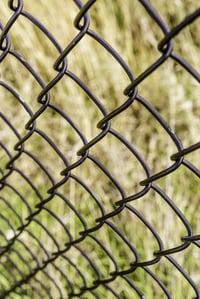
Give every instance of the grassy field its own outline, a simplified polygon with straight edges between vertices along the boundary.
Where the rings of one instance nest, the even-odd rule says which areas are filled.
[[[50,105],[36,120],[37,129],[25,143],[24,150],[14,164],[15,170],[7,177],[5,186],[0,190],[1,250],[20,232],[19,228],[27,223],[27,227],[19,236],[6,254],[2,255],[0,266],[0,296],[12,285],[51,257],[58,252],[65,249],[71,239],[77,240],[81,237],[80,232],[96,225],[95,219],[102,216],[101,206],[107,213],[113,211],[116,202],[122,199],[121,192],[91,159],[87,159],[80,165],[72,170],[70,178],[58,188],[52,198],[48,191],[52,186],[52,182],[60,182],[63,178],[60,173],[67,166],[81,159],[77,154],[83,143],[68,121],[56,111]],[[91,286],[98,277],[95,267],[99,269],[102,279],[108,279],[110,272],[116,271],[115,264],[97,240],[101,241],[117,262],[120,271],[127,270],[135,260],[134,254],[112,228],[116,226],[137,250],[141,261],[154,259],[153,252],[158,250],[158,245],[153,235],[131,209],[136,209],[157,231],[166,249],[175,247],[181,244],[180,237],[187,235],[187,230],[178,217],[156,191],[152,189],[143,197],[130,203],[123,211],[111,219],[106,221],[100,229],[90,234],[46,266],[45,271],[39,271],[34,278],[30,279],[30,285],[16,290],[5,298],[40,298],[39,291],[42,298],[61,298],[60,289],[65,299],[71,291],[70,281],[74,286],[74,292],[78,293],[85,282],[80,273],[84,274],[87,285]],[[89,27],[99,34],[121,55],[136,77],[151,65],[161,55],[157,48],[158,43],[163,37],[161,30],[148,15],[140,3],[134,0],[116,1],[101,0],[96,2],[90,10],[91,22]],[[185,148],[199,141],[200,121],[199,85],[196,80],[176,63],[169,59],[138,86],[139,92],[161,115],[180,139]],[[0,141],[4,146],[0,152],[1,173],[8,174],[9,170],[6,166],[12,156],[18,152],[13,148],[20,138],[13,130],[14,127],[21,137],[28,133],[25,127],[30,118],[42,105],[36,101],[41,87],[22,64],[9,53],[1,63],[1,80],[11,86],[21,98],[21,104],[1,83],[1,113],[8,119],[0,121]],[[97,97],[106,110],[110,112],[126,100],[123,92],[130,82],[122,68],[105,49],[90,37],[86,35],[68,56],[68,69],[81,79]],[[164,130],[140,102],[134,102],[129,108],[112,120],[111,127],[121,134],[141,155],[148,165],[153,174],[171,165],[170,156],[178,150]],[[141,298],[133,288],[131,283],[141,290],[148,299],[167,298],[165,294],[151,277],[148,271],[155,273],[162,281],[175,299],[196,297],[193,289],[167,258],[163,257],[160,262],[147,268],[139,268],[134,272],[115,279],[105,286],[100,286],[95,293],[89,292],[83,295],[81,299],[106,298],[116,299],[114,291],[124,299]],[[58,73],[52,68],[59,54],[50,41],[26,17],[20,16],[10,30],[11,48],[17,52],[33,67],[46,86]],[[139,183],[146,177],[145,171],[125,145],[109,133],[100,142],[91,148],[90,153],[104,165],[120,185],[127,197],[143,190]],[[64,112],[76,125],[88,141],[100,133],[96,125],[102,118],[102,113],[77,84],[66,75],[50,91],[51,103]],[[169,197],[185,216],[193,229],[195,234],[199,234],[200,227],[199,216],[199,179],[183,165],[173,173],[155,182]],[[37,18],[56,38],[61,47],[65,48],[78,32],[72,24],[79,10],[73,1],[39,1],[24,1],[24,9]],[[198,71],[200,70],[198,19],[185,29],[174,39],[174,49]],[[198,1],[179,1],[153,0],[152,4],[171,29],[187,15],[198,7]],[[199,247],[191,245],[185,251],[171,255],[185,270],[199,287],[200,284],[198,261],[200,257]],[[1,6],[1,22],[5,25],[13,13],[8,7],[7,1],[3,0]],[[186,158],[200,169],[199,151],[195,151]],[[49,199],[42,209],[28,224],[26,218],[37,209],[36,205]],[[39,132],[45,133],[56,145],[62,155],[59,156]],[[33,156],[40,160],[49,173],[43,171]],[[26,105],[30,108],[30,114],[25,110]],[[93,268],[88,260],[87,255],[91,259]],[[80,214],[75,213],[74,206]]]

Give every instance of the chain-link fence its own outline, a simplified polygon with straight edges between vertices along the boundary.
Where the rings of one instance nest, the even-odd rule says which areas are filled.
[[[199,225],[199,153],[200,143],[197,138],[199,127],[199,81],[198,62],[190,48],[184,58],[184,50],[191,42],[199,50],[198,18],[200,14],[200,8],[191,5],[187,7],[188,11],[177,20],[175,15],[170,15],[170,7],[178,8],[182,1],[168,1],[169,19],[164,20],[155,5],[146,0],[134,1],[101,1],[90,0],[83,3],[78,0],[53,2],[35,1],[30,4],[22,0],[15,1],[1,2],[1,24],[0,47],[1,76],[0,169],[1,174],[0,183],[0,298],[150,298],[200,298],[199,251],[200,244]],[[118,25],[113,34],[109,22],[115,11]],[[123,42],[126,49],[134,59],[134,63],[123,58]],[[59,43],[54,28],[47,27],[46,19],[64,36]],[[118,49],[103,37],[105,31],[119,45]],[[133,17],[127,28],[123,18],[128,16],[128,10]],[[65,27],[59,28],[60,11],[65,13],[63,20]],[[146,48],[142,43],[142,35],[136,33],[146,32]],[[126,45],[126,35],[131,32],[131,37]],[[185,41],[178,39],[185,31]],[[133,50],[141,42],[141,50]],[[144,58],[145,62],[141,70],[139,65]],[[36,6],[35,12],[31,11],[32,6]],[[168,30],[168,21],[173,25]],[[108,10],[101,11],[103,5]]]

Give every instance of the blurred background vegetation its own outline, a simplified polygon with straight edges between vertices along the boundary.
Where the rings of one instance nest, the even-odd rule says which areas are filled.
[[[95,3],[90,10],[91,23],[90,27],[108,42],[123,58],[137,77],[160,56],[157,46],[163,35],[160,29],[147,13],[141,4],[136,0],[116,1],[101,0]],[[139,93],[155,107],[186,147],[199,141],[200,121],[199,85],[195,79],[174,61],[169,59],[139,85]],[[126,99],[122,92],[130,82],[124,71],[105,49],[90,37],[86,35],[68,56],[68,69],[81,79],[98,98],[107,110],[112,111]],[[170,156],[176,152],[176,147],[170,138],[148,111],[137,101],[128,109],[112,120],[112,127],[126,138],[138,151],[147,162],[151,171],[155,173],[171,165]],[[33,68],[47,85],[58,73],[52,67],[59,54],[52,44],[37,27],[24,17],[20,16],[9,32],[11,48],[18,52]],[[69,116],[89,141],[99,133],[96,125],[103,116],[86,94],[67,76],[50,90],[51,101]],[[138,182],[146,178],[144,171],[132,154],[113,135],[109,134],[104,139],[91,149],[90,153],[106,166],[119,182],[128,197],[142,189]],[[23,220],[30,214],[29,208],[9,185],[15,187],[26,200],[33,211],[41,199],[48,198],[47,190],[52,186],[51,182],[30,156],[23,153],[15,163],[16,168],[20,169],[36,186],[38,194],[32,189],[16,170],[7,179],[7,186],[2,189],[0,194],[2,198],[7,198]],[[36,0],[38,1],[24,1],[24,9],[37,18],[53,35],[64,49],[78,32],[72,24],[79,10],[73,1]],[[182,166],[175,172],[155,182],[174,202],[189,221],[195,233],[199,233],[199,180],[190,171]],[[188,233],[174,213],[155,191],[151,190],[142,199],[129,203],[135,208],[150,222],[159,234],[166,248],[174,247],[180,244],[180,238]],[[48,107],[36,122],[37,127],[50,137],[64,155],[70,164],[78,160],[76,153],[82,146],[82,142],[69,123],[52,109]],[[12,86],[34,113],[41,107],[36,98],[41,90],[40,86],[19,61],[9,53],[1,63],[1,80]],[[47,210],[43,209],[35,218],[47,226],[62,248],[69,241],[59,224],[48,211],[54,211],[70,231],[73,238],[78,238],[80,231],[84,229],[83,225],[71,209],[59,195],[55,195],[54,199],[46,205]],[[104,207],[106,212],[112,211],[115,203],[121,199],[120,192],[89,158],[81,165],[72,171],[73,175],[78,177],[86,183]],[[142,260],[151,259],[152,254],[157,248],[154,239],[141,222],[126,208],[122,213],[112,219],[112,223],[116,224],[138,251]],[[95,226],[95,219],[101,216],[99,208],[83,187],[81,187],[75,179],[71,178],[57,190],[66,197],[79,211],[89,227]],[[199,19],[182,31],[174,40],[174,50],[185,59],[198,71],[200,70],[200,56]],[[36,132],[25,144],[25,149],[37,157],[48,170],[56,182],[62,179],[60,172],[67,167],[42,137]],[[180,294],[184,294],[185,298],[194,298],[193,290],[164,257],[158,264],[150,267],[163,282],[176,299],[180,298]],[[186,16],[198,7],[198,1],[186,0],[182,1],[152,0],[152,4],[169,27],[173,28]],[[26,134],[25,126],[31,116],[27,112],[6,89],[0,86],[1,104],[1,113],[7,117],[22,137]],[[93,234],[105,244],[118,262],[121,270],[135,260],[130,251],[113,233],[109,225],[105,224],[100,230]],[[104,278],[114,270],[113,264],[93,239],[88,237],[80,245],[96,264]],[[190,246],[185,252],[174,254],[175,258],[196,283],[200,285],[199,269],[197,261],[200,257],[198,247]],[[126,276],[150,298],[167,298],[142,268]],[[8,270],[10,266],[17,279],[21,276],[14,267],[15,262],[25,275],[29,270],[25,263],[21,262],[20,257],[11,252],[12,264],[5,255],[2,262],[7,266],[0,269],[6,278],[0,278],[3,288],[7,289],[13,282]],[[16,230],[22,223],[4,201],[0,202],[1,218],[10,218],[12,229],[2,220],[2,230],[10,240]],[[3,120],[0,124],[0,140],[12,156],[16,154],[14,147],[18,139]],[[37,222],[33,220],[28,228],[42,243],[50,254],[56,250],[56,246]],[[90,286],[94,278],[94,273],[89,267],[86,273],[87,262],[81,258],[80,251],[74,248],[65,254],[82,270]],[[138,298],[126,280],[119,277],[109,285],[124,298]],[[38,257],[40,264],[45,258],[45,253],[26,230],[19,237]],[[68,262],[61,257],[54,263],[67,274],[77,290],[82,282]],[[50,264],[46,270],[67,294],[69,290],[59,272]],[[7,1],[3,0],[1,4],[1,22],[5,25],[13,13],[8,7]],[[30,265],[35,267],[31,257],[18,240],[15,245],[15,250],[20,250]],[[7,172],[6,165],[9,160],[8,155],[3,149],[0,153],[1,170]],[[199,151],[189,154],[187,159],[199,168]],[[101,298],[116,298],[102,286],[98,291]],[[24,293],[13,294],[11,298],[39,298],[28,290],[28,296]],[[60,298],[49,281],[49,288],[53,298]],[[83,298],[88,299],[95,297],[89,292]],[[36,277],[42,282],[43,274],[39,272]],[[5,237],[0,236],[1,243],[6,245]],[[37,283],[31,280],[31,284],[37,288]]]

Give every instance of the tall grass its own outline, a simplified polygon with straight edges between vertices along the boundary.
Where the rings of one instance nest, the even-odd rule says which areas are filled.
[[[57,193],[54,197],[26,228],[10,250],[10,255],[4,255],[0,265],[2,290],[8,288],[15,280],[21,279],[21,273],[28,274],[30,270],[26,262],[13,250],[18,250],[31,267],[35,268],[37,263],[23,243],[37,256],[40,266],[52,253],[65,248],[64,244],[70,241],[65,229],[70,231],[71,237],[75,239],[81,238],[79,232],[96,225],[95,219],[101,217],[101,212],[94,196],[108,213],[115,208],[115,203],[121,199],[120,192],[91,160],[87,160],[72,171],[73,176],[62,186],[57,189]],[[44,293],[43,297],[47,296],[43,283],[50,275],[65,295],[70,292],[70,285],[58,269],[62,271],[74,285],[75,292],[79,292],[83,282],[82,277],[74,269],[73,262],[84,275],[88,285],[92,286],[93,280],[98,279],[97,274],[87,259],[82,257],[81,250],[87,254],[99,270],[103,279],[107,278],[109,273],[115,270],[115,266],[104,250],[99,246],[95,238],[99,238],[119,264],[119,270],[126,270],[135,257],[127,246],[110,227],[115,224],[139,252],[141,260],[153,259],[153,252],[159,248],[152,234],[130,210],[124,209],[122,213],[112,218],[111,223],[105,223],[100,229],[84,239],[78,247],[74,246],[46,268],[47,275],[41,271],[37,273],[36,280],[30,280],[30,287],[25,287],[14,293],[8,298],[37,298],[37,289]],[[156,46],[162,37],[162,32],[136,0],[114,1],[101,0],[94,4],[90,11],[91,27],[116,49],[133,71],[134,75],[138,76],[160,56]],[[169,124],[179,137],[185,147],[198,141],[200,122],[199,86],[196,81],[182,68],[170,59],[139,85],[139,93],[151,103]],[[111,55],[89,36],[85,36],[68,57],[68,69],[76,74],[100,100],[107,110],[112,111],[126,99],[122,92],[130,82],[127,76]],[[16,169],[20,169],[33,183],[38,190],[32,189],[19,172],[15,171],[7,178],[7,185],[0,191],[0,196],[7,199],[22,219],[1,199],[0,205],[1,217],[1,232],[0,241],[4,247],[30,215],[30,210],[35,211],[35,205],[49,197],[47,191],[52,185],[51,180],[28,154],[24,153],[15,162]],[[125,137],[141,154],[148,164],[153,174],[172,164],[169,158],[177,149],[165,132],[144,107],[138,103],[134,103],[128,109],[112,120],[112,127]],[[41,32],[21,15],[9,33],[13,49],[17,51],[35,70],[46,84],[56,76],[57,72],[53,70],[53,65],[59,55],[57,51]],[[109,133],[105,138],[92,148],[90,153],[106,166],[122,187],[128,196],[141,190],[139,182],[145,178],[144,170],[126,147]],[[64,77],[51,91],[51,103],[56,105],[70,117],[89,141],[100,132],[95,126],[103,116],[84,92],[69,77]],[[152,190],[140,199],[129,203],[138,210],[158,232],[166,248],[174,247],[180,244],[180,238],[187,234],[185,227],[167,204],[157,193]],[[23,8],[40,20],[55,37],[64,49],[77,33],[72,23],[79,10],[72,1],[36,1],[25,1]],[[176,204],[191,224],[195,234],[199,232],[199,180],[182,165],[177,171],[155,182]],[[36,121],[37,128],[49,136],[70,163],[76,162],[80,158],[76,154],[83,144],[68,122],[49,106]],[[1,63],[1,79],[12,86],[34,113],[41,107],[36,98],[42,89],[18,60],[9,54]],[[144,268],[140,268],[125,277],[118,277],[108,284],[123,298],[140,298],[130,285],[132,281],[149,298],[167,298]],[[34,133],[25,144],[25,150],[39,158],[56,183],[63,178],[59,173],[67,167],[64,162],[38,133]],[[149,267],[163,282],[175,298],[192,298],[194,292],[165,257],[158,264]],[[200,65],[198,29],[199,20],[181,32],[174,40],[174,49],[198,70]],[[25,110],[7,90],[1,87],[1,111],[23,137],[26,133],[25,126],[31,116]],[[178,24],[183,18],[197,7],[197,1],[163,1],[151,1],[170,28]],[[183,253],[172,255],[186,270],[198,285],[200,282],[197,261],[199,257],[198,248],[192,245]],[[3,120],[0,124],[1,142],[5,145],[11,155],[15,155],[14,146],[19,138]],[[12,13],[7,6],[7,1],[3,0],[1,4],[1,21],[5,25]],[[7,173],[6,164],[11,157],[2,149],[0,153],[1,168]],[[59,289],[48,279],[47,286],[53,298],[59,298]],[[97,291],[101,298],[117,298],[102,285]],[[199,168],[199,155],[197,151],[187,157]],[[84,219],[85,225],[73,210],[74,205]],[[50,237],[41,224],[47,227],[59,245]],[[88,292],[83,298],[91,299],[95,297]],[[53,213],[59,217],[64,225],[58,222]],[[83,181],[86,185],[80,185],[76,177]],[[87,187],[94,191],[94,195],[89,193]],[[41,245],[31,234],[39,238]],[[2,219],[9,218],[9,224]],[[62,193],[68,201],[62,199]]]

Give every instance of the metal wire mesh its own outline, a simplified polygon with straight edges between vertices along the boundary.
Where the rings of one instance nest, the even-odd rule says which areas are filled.
[[[199,267],[198,257],[200,244],[199,232],[193,232],[193,224],[181,210],[175,199],[171,197],[170,185],[177,179],[174,175],[191,177],[198,194],[200,170],[190,157],[199,151],[200,142],[184,146],[163,113],[151,104],[151,94],[148,100],[139,93],[138,88],[150,76],[169,61],[174,61],[184,73],[192,77],[197,84],[200,80],[199,72],[179,54],[174,51],[173,42],[185,28],[196,21],[200,14],[200,9],[195,10],[170,30],[159,14],[148,0],[139,0],[136,5],[141,6],[162,33],[163,38],[158,42],[159,58],[136,77],[133,69],[127,64],[114,48],[90,27],[90,11],[95,5],[95,0],[89,0],[83,4],[78,0],[73,1],[78,10],[74,21],[75,37],[63,48],[52,33],[35,17],[23,8],[23,0],[7,1],[10,14],[7,23],[1,24],[0,47],[0,62],[5,65],[10,58],[16,61],[24,75],[31,77],[37,93],[32,100],[34,108],[29,104],[30,90],[25,99],[16,91],[14,83],[4,80],[2,75],[0,86],[7,109],[1,109],[1,144],[0,215],[1,220],[0,241],[0,298],[170,298],[177,296],[169,285],[181,283],[182,297],[187,296],[185,288],[189,288],[191,298],[200,298],[199,278],[195,269]],[[121,91],[119,98],[124,94],[124,100],[107,109],[107,103],[100,98],[97,91],[70,69],[71,54],[82,41],[89,37],[127,75],[129,82]],[[20,21],[30,23],[42,37],[41,42],[42,48],[46,40],[53,47],[57,54],[53,67],[53,75],[48,84],[28,59],[21,56],[20,52],[30,32],[19,42],[19,49],[13,49],[10,33]],[[57,105],[57,89],[62,89],[63,80],[75,85],[78,91],[73,100],[76,106],[77,97],[81,96],[83,107],[86,103],[88,113],[79,117],[91,122],[90,107],[94,108],[98,120],[92,123],[96,133],[89,139],[70,113],[67,91],[63,89],[63,106]],[[163,136],[167,143],[162,144],[155,159],[156,171],[152,173],[153,166],[147,160],[135,139],[140,138],[148,126],[150,130],[150,139],[154,141],[154,135]],[[131,127],[134,107],[149,116],[149,124],[143,122],[143,117],[137,117],[142,129],[133,139],[120,130],[120,120],[128,117]],[[164,216],[168,218],[169,229],[158,226]],[[125,165],[130,170],[124,183],[123,179]],[[22,110],[24,117],[20,118],[20,123],[16,123],[17,115]],[[163,166],[159,161],[160,155],[164,155],[166,162]],[[110,155],[110,147],[115,147],[116,157]],[[33,45],[30,56],[39,54]],[[77,116],[83,108],[77,101]],[[166,239],[163,235],[163,230],[171,230]],[[186,203],[187,207],[192,204],[192,198],[187,198]],[[161,182],[170,178],[167,187]],[[131,186],[126,188],[127,177]],[[120,86],[121,76],[119,71],[118,79]],[[112,90],[108,100],[112,102]],[[103,83],[105,74],[100,74]],[[45,67],[52,70],[52,64]],[[165,151],[169,145],[172,151]],[[10,110],[14,111],[14,115],[9,114]],[[19,70],[11,69],[12,73]]]

